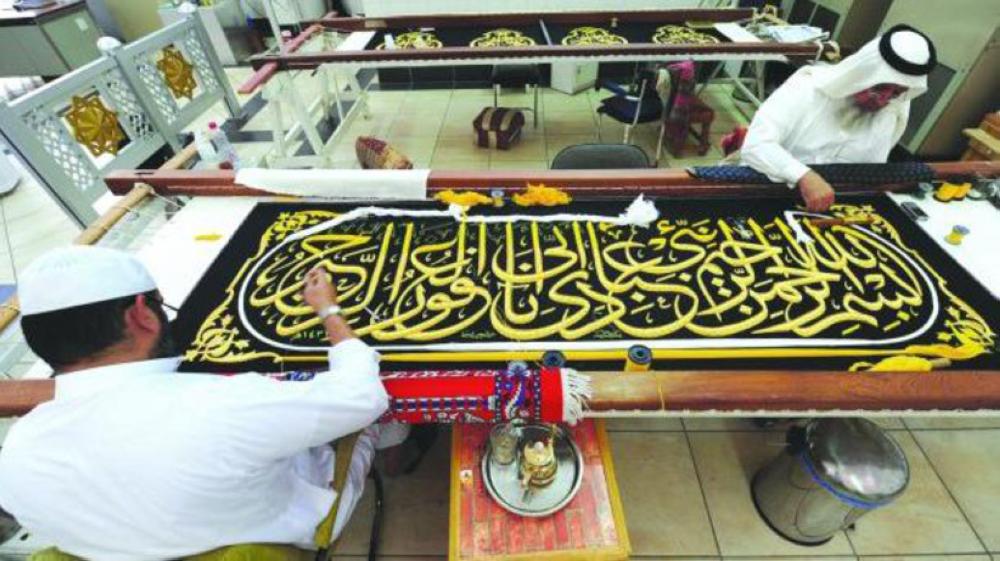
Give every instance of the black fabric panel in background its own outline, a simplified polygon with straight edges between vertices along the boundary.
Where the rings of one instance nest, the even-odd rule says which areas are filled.
[[[325,210],[343,212],[357,207],[349,204],[261,203],[254,208],[184,303],[176,323],[177,342],[183,350],[189,347],[204,320],[224,298],[225,290],[244,263],[257,252],[262,234],[272,225],[280,213],[304,210]],[[974,279],[931,240],[886,197],[845,197],[837,201],[844,204],[868,204],[896,228],[905,247],[917,250],[930,268],[942,276],[951,290],[981,315],[996,333],[1000,330],[1000,304]],[[795,208],[792,199],[746,200],[661,200],[657,202],[662,218],[684,218],[693,223],[701,219],[737,216],[752,217],[762,224],[778,213]],[[730,359],[662,361],[654,365],[659,369],[815,369],[844,369],[864,357],[837,359]],[[544,214],[564,212],[613,216],[623,211],[630,201],[576,201],[570,205],[554,209],[516,207],[509,204],[502,209],[487,208],[475,212],[484,214]],[[236,364],[188,363],[183,366],[184,370],[221,372],[244,371],[272,371],[323,367],[322,363],[305,364],[301,363],[276,364],[268,360],[253,360]],[[990,353],[971,360],[957,362],[953,367],[964,369],[1000,369],[998,354]],[[942,305],[941,318],[928,333],[906,344],[938,342],[933,337],[943,319],[945,309]],[[443,208],[438,204],[422,202],[384,204],[394,208]],[[575,363],[571,365],[583,368],[619,368],[621,363]],[[389,369],[435,366],[424,363],[417,365],[383,362],[383,367]],[[439,342],[471,342],[450,337]],[[230,312],[235,311],[235,302],[228,307]]]

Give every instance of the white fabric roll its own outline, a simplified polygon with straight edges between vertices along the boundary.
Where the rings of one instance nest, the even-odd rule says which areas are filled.
[[[429,170],[352,170],[330,169],[289,170],[254,168],[238,170],[235,180],[238,184],[276,194],[337,199],[410,200],[420,200],[426,198]]]

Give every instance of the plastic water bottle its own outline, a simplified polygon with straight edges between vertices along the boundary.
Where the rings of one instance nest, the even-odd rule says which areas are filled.
[[[225,133],[214,120],[208,123],[209,138],[219,156],[220,161],[219,166],[225,169],[239,169],[240,165],[238,154],[233,146],[228,139]]]
[[[195,144],[200,160],[210,167],[217,167],[219,163],[220,157],[207,130],[195,130]]]

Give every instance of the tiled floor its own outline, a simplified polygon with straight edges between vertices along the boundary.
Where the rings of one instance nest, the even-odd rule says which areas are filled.
[[[843,532],[821,547],[802,547],[777,537],[757,515],[750,496],[750,481],[754,473],[782,450],[785,425],[761,430],[746,420],[670,419],[616,420],[607,424],[635,560],[683,559],[783,559],[864,560],[987,561],[1000,558],[1000,479],[994,465],[1000,454],[1000,418],[981,418],[976,429],[953,429],[948,421],[924,419],[921,429],[910,429],[894,418],[890,434],[901,444],[911,466],[911,483],[903,496],[891,505],[865,515],[853,529]],[[386,480],[382,551],[385,559],[445,559],[447,555],[448,439],[444,434],[416,474]],[[371,523],[371,489],[367,490],[334,558],[357,559],[366,551]]]
[[[949,560],[978,561],[1000,560],[1000,417],[877,419],[902,444],[911,465],[913,479],[905,495],[893,505],[868,514],[851,530],[818,548],[798,547],[775,536],[756,514],[749,495],[749,481],[756,470],[782,449],[783,426],[759,429],[746,420],[705,418],[614,420],[608,422],[615,462],[636,559],[782,559]],[[372,119],[354,119],[332,152],[337,165],[355,167],[353,138],[362,133],[383,137],[422,166],[458,169],[544,169],[562,147],[598,139],[598,123],[594,110],[601,95],[590,90],[571,97],[549,89],[540,92],[538,128],[526,125],[524,139],[509,151],[483,150],[472,143],[471,122],[480,109],[493,101],[488,90],[377,92],[371,94]],[[449,437],[442,434],[429,457],[414,475],[386,480],[386,503],[381,550],[385,559],[430,561],[447,557]],[[0,199],[4,229],[0,230],[0,283],[14,281],[14,273],[45,249],[67,243],[77,231],[39,186],[27,178],[17,191]],[[712,87],[703,98],[717,109],[713,148],[705,157],[664,158],[659,165],[673,167],[713,163],[719,159],[718,138],[737,124],[746,122],[724,90]],[[342,539],[337,558],[362,560],[366,551],[371,518],[370,489]],[[634,141],[653,156],[656,126],[644,125],[636,131]],[[621,141],[622,125],[605,120],[599,129],[605,141]],[[500,104],[508,106],[531,106],[530,95],[505,91]],[[270,116],[262,111],[242,128],[246,131],[270,131]],[[316,94],[314,79],[304,73],[295,78],[305,99]],[[269,145],[258,142],[238,145],[244,157],[258,157]],[[223,119],[225,111],[217,105],[198,122]],[[230,78],[236,84],[248,75],[246,69],[232,69]],[[19,362],[18,376],[29,359]]]
[[[574,144],[600,141],[611,142],[621,142],[625,130],[622,125],[609,119],[599,120],[595,109],[607,94],[588,90],[572,95],[545,88],[540,91],[538,124],[534,127],[531,113],[525,112],[527,122],[522,133],[522,139],[507,150],[481,149],[476,146],[472,132],[472,122],[481,109],[492,104],[492,91],[471,89],[374,92],[370,94],[373,116],[371,120],[356,118],[343,133],[334,148],[334,161],[341,165],[353,165],[353,141],[357,136],[371,134],[384,139],[408,156],[418,166],[455,169],[545,169],[560,150]],[[746,120],[723,89],[711,85],[703,97],[715,106],[718,116],[713,131],[713,146],[705,156],[699,156],[692,145],[680,159],[664,153],[659,162],[659,167],[680,167],[716,163],[722,156],[717,146],[719,138],[738,124],[745,124]],[[639,125],[634,132],[632,142],[643,148],[652,161],[655,156],[657,125]],[[530,93],[512,90],[503,92],[499,102],[503,106],[530,108],[534,102]]]

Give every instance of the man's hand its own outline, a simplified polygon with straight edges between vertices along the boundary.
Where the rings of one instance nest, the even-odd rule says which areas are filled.
[[[338,304],[338,296],[332,283],[327,277],[326,271],[321,265],[317,265],[306,274],[304,281],[303,298],[317,314],[333,305]],[[330,314],[323,322],[329,340],[332,345],[336,345],[345,340],[356,337],[349,325],[339,314]]]
[[[327,277],[325,270],[321,265],[317,265],[307,273],[304,280],[303,295],[304,301],[317,313],[333,305],[337,304],[338,300],[336,291],[332,283]]]
[[[835,194],[833,188],[818,174],[814,171],[810,170],[798,180],[798,185],[801,195],[805,202],[808,210],[812,212],[822,212],[828,210],[833,203],[835,198]]]

